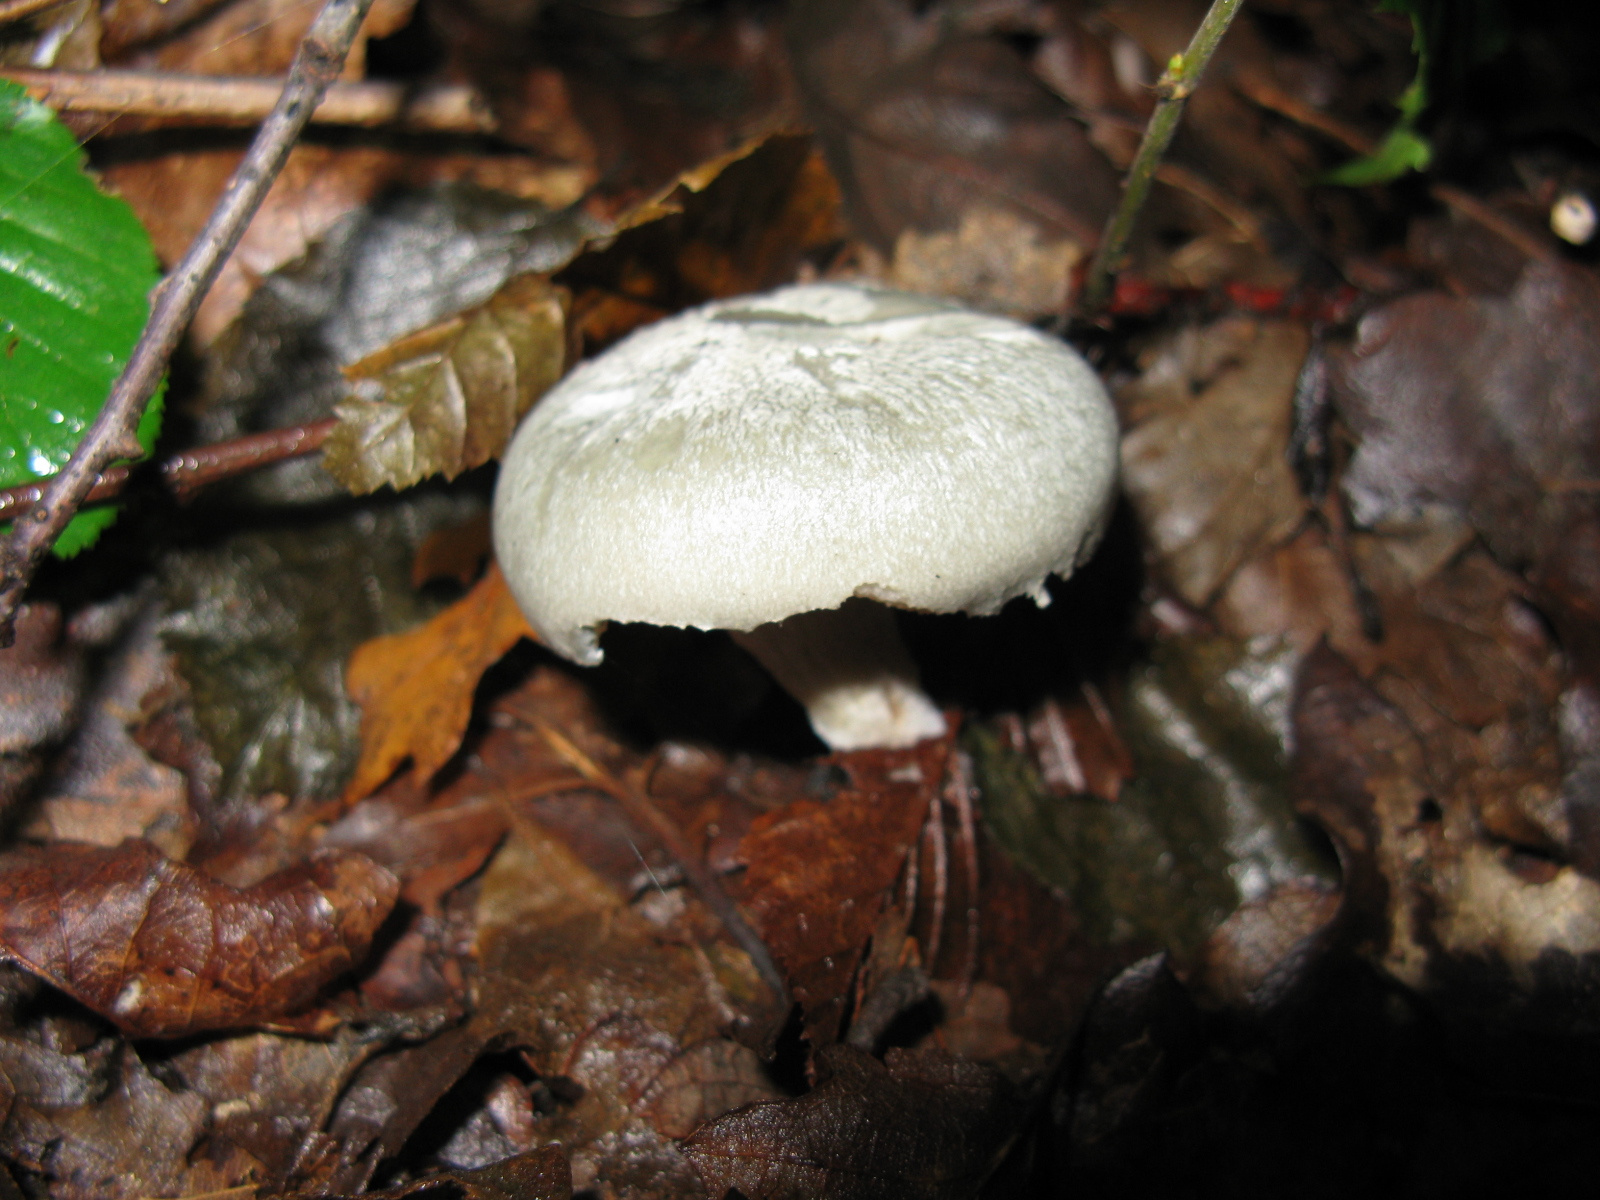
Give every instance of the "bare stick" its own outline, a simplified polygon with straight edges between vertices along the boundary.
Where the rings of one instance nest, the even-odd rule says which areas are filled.
[[[1111,296],[1114,278],[1122,263],[1134,226],[1147,197],[1157,169],[1175,133],[1187,98],[1193,93],[1216,48],[1240,6],[1242,0],[1214,0],[1185,52],[1173,58],[1156,87],[1159,102],[1151,117],[1142,142],[1125,180],[1122,197],[1108,222],[1088,272],[1086,283],[1078,307],[1079,320],[1093,320],[1105,308]]]
[[[337,418],[328,418],[315,422],[262,432],[227,441],[197,447],[167,458],[157,469],[166,485],[179,499],[188,500],[201,487],[239,474],[312,453],[320,449],[337,423]],[[0,489],[0,521],[12,520],[20,511],[40,501],[51,478]],[[128,466],[118,465],[98,474],[84,503],[91,504],[113,499],[123,492],[133,472]]]
[[[25,86],[34,98],[59,112],[86,112],[133,116],[193,119],[213,123],[251,124],[262,120],[272,109],[283,90],[284,80],[258,77],[226,77],[123,70],[73,71],[4,67],[0,75]],[[492,132],[496,123],[478,90],[462,85],[439,85],[416,90],[396,82],[333,82],[311,117],[312,123],[363,127],[394,126],[421,132],[476,134]]]
[[[143,452],[136,435],[139,419],[204,295],[259,206],[329,84],[337,77],[372,0],[328,0],[299,45],[282,93],[220,197],[207,224],[173,272],[153,290],[150,318],[108,400],[63,470],[50,483],[41,499],[16,524],[0,559],[0,647],[12,644],[16,611],[28,585],[55,540],[86,499],[98,475],[120,459],[136,458]]]

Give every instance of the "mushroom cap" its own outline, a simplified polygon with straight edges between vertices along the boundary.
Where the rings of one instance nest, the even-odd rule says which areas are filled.
[[[572,372],[540,401],[517,431],[504,457],[494,502],[494,548],[511,590],[534,628],[553,650],[584,665],[601,661],[598,632],[609,621],[740,631],[861,596],[914,610],[989,614],[1020,594],[1046,604],[1045,576],[1070,574],[1098,541],[1112,497],[1118,451],[1116,421],[1104,388],[1089,365],[1068,346],[1019,323],[934,299],[851,284],[799,285],[710,304],[643,328]]]

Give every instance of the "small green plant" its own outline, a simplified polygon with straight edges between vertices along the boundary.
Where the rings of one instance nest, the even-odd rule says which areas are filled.
[[[71,132],[18,85],[0,78],[0,487],[42,479],[60,470],[101,407],[146,322],[149,292],[159,277],[150,239],[127,203],[102,191],[84,170],[85,159]],[[56,554],[66,558],[89,546],[115,518],[115,509],[104,507],[78,513],[53,546]],[[161,425],[159,396],[142,418],[137,435],[147,454]]]
[[[1400,119],[1373,151],[1323,174],[1321,182],[1343,186],[1366,186],[1390,182],[1412,171],[1426,171],[1433,161],[1434,145],[1417,127],[1441,90],[1455,87],[1470,68],[1498,54],[1504,43],[1495,0],[1380,0],[1378,10],[1406,15],[1412,25],[1412,48],[1418,64],[1412,81],[1396,100]]]

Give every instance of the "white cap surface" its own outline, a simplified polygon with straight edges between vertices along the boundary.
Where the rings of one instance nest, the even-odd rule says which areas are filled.
[[[861,596],[916,610],[988,614],[1023,593],[1045,604],[1044,577],[1070,574],[1097,542],[1113,492],[1118,434],[1109,399],[1092,369],[1071,348],[1024,325],[932,299],[846,284],[816,284],[714,303],[644,328],[573,372],[541,400],[520,427],[504,457],[494,503],[494,544],[505,578],[531,624],[552,649],[582,664],[599,663],[598,631],[607,621],[743,630]]]

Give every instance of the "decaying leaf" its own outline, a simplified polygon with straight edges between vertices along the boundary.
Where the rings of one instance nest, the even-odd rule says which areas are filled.
[[[807,1029],[822,1043],[836,1038],[861,953],[872,934],[889,893],[941,787],[950,750],[948,741],[939,739],[902,751],[866,751],[839,758],[851,781],[825,804],[803,799],[759,818],[742,840],[738,852],[747,869],[738,881],[739,893],[760,932],[790,980],[795,998],[805,1008]]]
[[[571,1200],[572,1180],[565,1149],[558,1145],[544,1147],[473,1170],[448,1172],[394,1188],[365,1194],[376,1200]]]
[[[248,1164],[225,1154],[191,1157],[204,1138],[210,1123],[210,1106],[197,1094],[168,1089],[126,1043],[113,1051],[74,1055],[13,1043],[0,1052],[0,1065],[10,1100],[0,1131],[0,1152],[44,1182],[51,1197],[61,1200],[130,1200],[157,1195],[206,1194],[232,1185],[247,1177]]]
[[[822,1082],[802,1098],[755,1104],[710,1122],[685,1140],[684,1149],[716,1197],[733,1187],[750,1200],[925,1200],[973,1196],[1015,1132],[1016,1103],[1002,1077],[993,1069],[932,1054],[892,1050],[884,1063],[847,1046],[832,1046],[821,1053]]]
[[[4,955],[54,984],[134,1036],[176,1037],[201,1031],[268,1022],[305,1006],[327,984],[360,961],[398,892],[395,878],[360,855],[319,854],[242,891],[219,884],[190,867],[164,858],[150,844],[132,840],[110,849],[68,843],[14,850],[0,864],[0,945]]]
[[[1480,1009],[1495,1019],[1552,1031],[1593,1033],[1596,1022],[1572,1001],[1592,990],[1600,976],[1600,885],[1571,866],[1522,854],[1516,846],[1484,838],[1478,812],[1494,800],[1493,790],[1470,784],[1473,768],[1491,764],[1456,760],[1459,749],[1419,731],[1404,711],[1362,680],[1336,653],[1323,647],[1308,657],[1295,694],[1296,787],[1302,808],[1326,827],[1339,847],[1345,875],[1346,915],[1353,934],[1385,969],[1408,986],[1446,996],[1456,1009]],[[1490,738],[1479,750],[1492,756],[1497,748]]]
[[[322,453],[324,468],[352,492],[363,494],[387,485],[401,489],[437,473],[448,479],[499,456],[524,412],[561,374],[566,354],[565,295],[538,276],[517,276],[476,309],[404,338],[344,369],[356,394],[336,407],[339,422]]]
[[[1198,396],[1181,399],[1141,422],[1124,436],[1122,451],[1124,482],[1149,536],[1163,575],[1183,599],[1197,607],[1206,605],[1243,561],[1262,549],[1287,539],[1300,523],[1306,508],[1287,459],[1291,399],[1308,344],[1306,329],[1293,323],[1244,323],[1244,328],[1216,331],[1233,353]]]
[[[670,1102],[665,1093],[684,1086],[685,1052],[738,1031],[754,1033],[774,1020],[769,998],[745,956],[719,941],[701,944],[686,924],[674,921],[664,929],[624,903],[624,897],[535,824],[524,820],[496,858],[483,883],[479,915],[479,954],[484,988],[473,1024],[481,1040],[519,1046],[542,1076],[568,1078],[581,1088],[574,1100],[536,1123],[539,1140],[561,1140],[571,1151],[575,1185],[581,1189],[603,1181],[613,1195],[640,1198],[693,1191],[694,1172],[672,1141],[656,1130],[670,1126],[685,1097]],[[733,1087],[700,1089],[699,1111],[771,1093],[742,1085],[734,1075],[721,1077]]]
[[[1580,671],[1593,679],[1600,669],[1600,406],[1594,403],[1594,381],[1600,371],[1600,281],[1592,271],[1567,264],[1531,264],[1510,296],[1453,297],[1426,293],[1395,301],[1365,318],[1348,353],[1334,359],[1335,400],[1360,443],[1344,483],[1358,521],[1368,525],[1413,517],[1427,506],[1443,506],[1471,522],[1505,566],[1526,572]]]
[[[193,699],[196,720],[224,770],[217,790],[220,808],[238,807],[269,791],[299,798],[337,798],[357,758],[360,712],[344,688],[347,658],[365,640],[407,629],[435,613],[439,602],[411,588],[409,577],[414,550],[434,529],[455,525],[482,505],[475,496],[416,489],[401,496],[381,497],[326,518],[266,529],[247,528],[215,543],[172,553],[163,564],[162,580],[167,606],[161,632]]]
[[[493,566],[465,597],[418,628],[365,643],[352,654],[346,680],[349,694],[363,709],[361,757],[345,793],[350,800],[369,794],[409,757],[418,776],[427,779],[454,754],[469,723],[473,697],[481,675],[521,638],[536,639],[509,592],[497,566]]]
[[[684,174],[677,182],[618,222],[623,229],[615,238],[580,255],[554,277],[573,293],[573,323],[588,347],[606,346],[638,325],[708,300],[762,290],[792,280],[799,263],[842,240],[838,188],[808,136],[780,133],[752,143]]]

